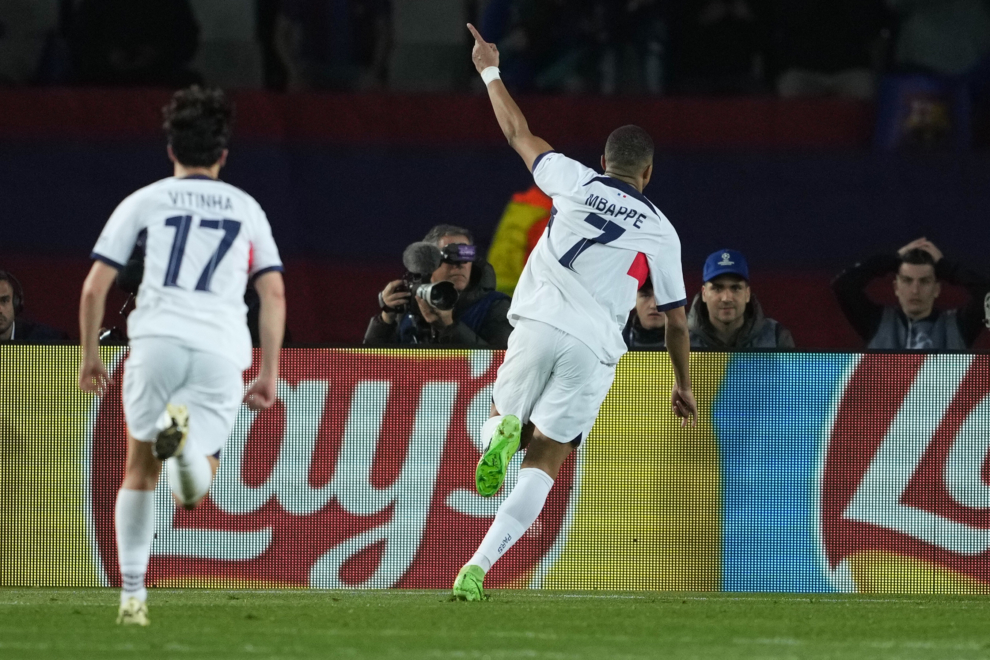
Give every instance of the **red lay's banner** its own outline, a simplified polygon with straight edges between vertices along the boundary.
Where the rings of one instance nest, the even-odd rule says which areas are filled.
[[[165,479],[160,482],[157,530],[148,577],[151,584],[246,584],[275,586],[447,588],[483,537],[506,490],[489,501],[474,493],[474,467],[480,455],[476,432],[488,414],[492,386],[501,353],[358,352],[315,350],[289,353],[281,366],[278,404],[258,415],[243,408],[221,457],[221,466],[208,499],[194,512],[171,507]],[[92,527],[104,576],[111,585],[119,584],[112,511],[123,468],[124,433],[119,388],[126,362],[113,373],[117,386],[107,394],[94,423],[89,461]],[[544,557],[564,538],[564,523],[574,481],[575,461],[564,466],[537,525],[519,541],[513,553],[497,564],[486,584],[500,586],[529,584]]]
[[[593,431],[560,473],[541,517],[493,569],[485,586],[567,589],[631,589],[819,592],[990,593],[990,355],[788,353],[692,354],[692,379],[701,414],[697,428],[682,429],[668,407],[673,375],[666,353],[642,352],[624,356]],[[156,493],[156,533],[148,578],[151,586],[447,588],[481,540],[504,497],[516,482],[521,456],[514,458],[501,494],[486,500],[474,492],[474,469],[482,448],[477,433],[489,413],[491,390],[503,354],[491,351],[306,349],[284,350],[276,406],[258,415],[243,408],[221,455],[216,481],[200,508],[190,512],[175,507],[164,476]],[[78,347],[0,347],[0,586],[107,586],[119,584],[112,511],[124,468],[126,434],[120,396],[127,349],[104,348],[116,385],[100,400],[77,389]]]
[[[949,360],[918,355],[897,357],[897,369],[891,369],[891,356],[865,356],[850,375],[836,410],[822,476],[821,525],[827,560],[838,586],[850,590],[879,590],[883,582],[930,581],[932,588],[958,583],[961,590],[985,591],[990,578],[990,377],[987,360],[958,356]],[[938,567],[938,571],[914,572],[910,567]]]

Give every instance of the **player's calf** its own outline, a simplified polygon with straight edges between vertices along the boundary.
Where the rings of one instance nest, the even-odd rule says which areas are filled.
[[[170,488],[177,503],[184,508],[191,510],[195,508],[208,492],[211,485],[214,471],[209,458],[191,451],[179,454],[169,459],[165,463]]]

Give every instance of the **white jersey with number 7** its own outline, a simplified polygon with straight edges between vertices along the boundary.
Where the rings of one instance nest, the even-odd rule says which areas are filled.
[[[578,338],[590,348],[602,362],[614,365],[627,350],[620,333],[636,300],[636,292],[650,273],[658,306],[661,311],[683,306],[687,303],[682,273],[680,240],[671,223],[644,195],[625,182],[601,174],[555,151],[539,155],[533,166],[534,181],[553,201],[550,222],[528,260],[514,294],[509,313],[510,323],[524,317],[544,322]]]
[[[126,264],[141,234],[145,235],[144,273],[135,309],[128,318],[128,334],[131,338],[172,337],[191,349],[223,355],[245,370],[251,363],[251,342],[246,323],[247,309],[243,299],[248,279],[271,270],[282,271],[282,265],[265,212],[251,196],[230,184],[200,176],[162,179],[131,194],[113,211],[94,248],[92,257],[120,269]]]

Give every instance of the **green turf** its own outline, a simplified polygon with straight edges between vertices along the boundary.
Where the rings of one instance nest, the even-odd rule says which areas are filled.
[[[914,658],[962,659],[990,657],[990,600],[978,597],[877,597],[640,593],[572,593],[529,591],[494,591],[491,601],[479,603],[450,602],[446,593],[427,591],[240,591],[152,590],[149,601],[152,627],[145,629],[114,626],[118,594],[110,590],[0,589],[0,658],[265,658],[466,658],[470,659],[549,658],[719,658],[799,659]]]

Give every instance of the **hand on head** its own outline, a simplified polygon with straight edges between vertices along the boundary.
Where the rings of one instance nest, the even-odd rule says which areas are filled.
[[[902,257],[908,252],[915,249],[920,249],[930,254],[936,263],[943,258],[943,252],[924,236],[909,243],[898,250],[898,255]]]

